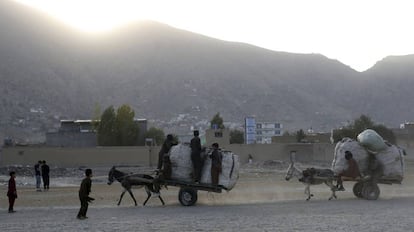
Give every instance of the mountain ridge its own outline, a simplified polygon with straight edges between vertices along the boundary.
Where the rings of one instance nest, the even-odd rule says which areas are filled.
[[[328,58],[320,54],[299,54],[274,51],[248,44],[224,41],[178,29],[154,22],[140,23],[123,27],[114,34],[98,37],[77,32],[56,22],[49,23],[49,17],[37,20],[40,16],[21,6],[5,4],[0,9],[0,47],[0,90],[2,98],[0,113],[2,136],[15,136],[41,134],[57,126],[59,119],[74,118],[92,118],[97,105],[101,106],[102,110],[110,105],[119,106],[123,104],[131,105],[139,117],[149,118],[152,124],[173,131],[177,129],[167,123],[181,113],[191,115],[191,119],[183,123],[187,129],[201,121],[208,121],[215,113],[220,112],[226,122],[242,123],[245,116],[256,115],[260,121],[275,121],[283,123],[288,131],[311,128],[317,131],[330,131],[363,114],[369,115],[377,122],[396,127],[400,123],[413,118],[413,104],[409,100],[413,95],[410,89],[413,85],[411,56],[392,57],[383,59],[367,71],[358,72],[336,60]],[[15,7],[11,18],[4,13],[9,5]],[[30,110],[40,108],[45,112],[40,115]],[[19,19],[25,17],[28,24],[19,24]]]

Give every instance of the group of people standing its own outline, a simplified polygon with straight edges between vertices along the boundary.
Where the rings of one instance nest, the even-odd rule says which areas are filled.
[[[95,199],[88,196],[91,191],[92,179],[92,169],[85,169],[85,178],[82,180],[79,191],[79,198],[81,205],[80,209],[77,216],[78,219],[85,219],[87,218],[86,214],[88,209],[88,203],[92,202]],[[38,163],[34,165],[35,170],[36,182],[37,191],[41,191],[40,187],[41,183],[41,176],[44,184],[44,190],[48,191],[49,187],[49,167],[46,163],[46,161],[38,161]],[[16,180],[15,182],[16,174],[15,170],[9,173],[10,177],[8,184],[8,188],[7,195],[9,200],[9,204],[8,213],[15,213],[14,206],[15,201],[17,198]]]
[[[95,200],[91,197],[89,195],[91,191],[92,181],[91,182],[92,174],[92,169],[85,169],[85,178],[82,180],[79,191],[79,198],[81,206],[79,211],[76,217],[81,220],[89,218],[86,215],[88,208],[88,204]],[[193,164],[193,177],[195,182],[198,184],[201,178],[201,173],[203,165],[203,160],[201,156],[202,148],[200,139],[198,131],[194,131],[194,137],[191,141],[190,148],[191,146],[191,157]],[[168,134],[159,152],[158,162],[157,169],[163,172],[167,172],[167,180],[170,176],[171,172],[171,165],[168,154],[171,148],[177,144],[171,134]],[[212,185],[218,185],[219,181],[219,175],[222,169],[222,155],[219,149],[218,143],[213,143],[212,146],[213,150],[210,156],[212,161],[211,170]],[[165,173],[163,173],[165,179]]]
[[[36,186],[36,190],[40,192],[41,191],[41,183],[43,180],[43,187],[44,191],[50,190],[49,189],[50,178],[49,175],[50,169],[45,160],[41,161],[40,159],[34,166],[35,172]]]
[[[193,181],[198,184],[200,182],[202,170],[204,164],[204,160],[202,156],[202,150],[201,141],[199,137],[199,131],[195,130],[193,133],[194,137],[190,141],[191,154],[191,158],[193,167]],[[160,150],[159,155],[157,169],[170,174],[166,176],[170,176],[171,168],[168,154],[172,146],[177,145],[177,144],[174,140],[172,135],[168,134],[166,139],[163,144]],[[219,175],[222,170],[222,155],[219,149],[219,143],[213,143],[212,146],[213,151],[210,156],[211,160],[212,160],[211,171],[212,185],[218,185],[219,181]]]
[[[199,131],[194,131],[193,133],[194,137],[192,138],[190,143],[191,151],[191,158],[193,166],[193,177],[196,184],[200,182],[202,170],[204,162],[201,156],[202,149],[201,145],[201,141],[199,137]],[[219,143],[213,143],[212,146],[213,150],[210,156],[212,164],[211,165],[211,173],[212,185],[218,185],[219,181],[219,175],[222,170],[222,155],[219,149]]]
[[[43,180],[44,186],[43,184],[44,188],[45,191],[49,190],[49,175],[50,169],[45,160],[41,161],[39,160],[34,166],[35,171],[36,187],[36,191],[42,191],[41,188],[41,181]],[[16,177],[16,172],[12,171],[9,173],[10,177],[10,178],[8,182],[8,187],[7,196],[9,200],[9,207],[8,212],[11,213],[17,212],[14,209],[14,205],[15,201],[17,198],[17,192],[15,179]]]
[[[191,158],[193,166],[193,178],[195,183],[199,183],[201,178],[201,174],[204,162],[201,153],[203,148],[202,148],[198,130],[193,132],[194,136],[191,141],[190,145],[191,149]],[[91,191],[92,179],[92,169],[85,169],[85,177],[82,181],[79,191],[79,198],[81,205],[81,207],[78,213],[77,218],[82,220],[87,218],[86,214],[88,209],[88,204],[94,200],[94,199],[88,196]],[[41,183],[43,180],[43,187],[44,191],[49,190],[49,175],[50,169],[45,160],[40,160],[34,165],[36,184],[36,190],[41,191]],[[213,143],[212,146],[213,151],[210,156],[212,164],[211,167],[211,173],[212,185],[218,185],[219,181],[219,175],[222,170],[222,155],[219,149],[219,143]],[[159,153],[159,158],[157,166],[158,170],[170,169],[172,168],[168,164],[169,159],[168,154],[172,146],[177,145],[171,134],[169,134],[163,144]],[[14,213],[14,203],[17,198],[16,181],[15,183],[16,172],[10,172],[10,176],[7,195],[9,199],[9,213]]]

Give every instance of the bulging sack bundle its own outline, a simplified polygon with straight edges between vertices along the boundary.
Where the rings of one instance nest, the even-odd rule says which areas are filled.
[[[222,155],[222,171],[219,176],[219,185],[224,186],[227,190],[231,190],[235,185],[238,179],[239,169],[239,159],[237,155],[235,155],[230,151],[221,151]],[[211,160],[210,156],[212,151],[210,151],[206,157],[201,177],[201,183],[206,183],[211,184],[212,180],[211,179]]]
[[[175,145],[177,146],[172,146],[169,153],[171,164],[172,171],[171,175],[171,179],[176,180],[191,182],[192,180],[192,170],[191,149],[189,145],[180,143],[181,144]]]
[[[382,137],[375,131],[371,129],[366,129],[357,136],[357,139],[360,144],[364,147],[371,152],[376,153],[384,150],[388,148]]]
[[[343,140],[337,143],[335,147],[334,158],[332,165],[332,168],[335,174],[339,173],[343,170],[347,168],[347,161],[345,158],[345,151],[349,151],[353,154],[353,158],[357,161],[360,171],[362,175],[366,175],[370,173],[369,166],[369,150],[368,150],[358,142],[349,138],[344,138]],[[379,161],[380,166],[379,170],[382,178],[390,179],[395,180],[402,181],[403,177],[404,169],[404,153],[402,149],[394,145],[389,144],[388,146],[386,143],[386,147],[380,151],[375,153],[370,153],[374,155],[375,159]]]
[[[404,169],[404,151],[400,148],[396,146],[392,145],[390,145],[383,151],[379,152],[375,155],[376,157],[380,162],[383,166],[383,173],[385,177],[392,179],[401,180],[403,179]]]
[[[189,144],[184,144],[182,143],[172,147],[169,153],[172,168],[172,172],[171,179],[180,181],[189,182],[193,181],[192,175],[193,171],[193,166],[191,158],[191,149]],[[231,152],[229,151],[221,151],[222,155],[222,171],[219,176],[219,184],[226,188],[227,190],[231,190],[235,185],[238,179],[239,175],[239,157]],[[212,150],[207,150],[204,154],[202,151],[201,155],[204,162],[201,174],[201,178],[200,182],[203,184],[211,184],[211,160],[210,155]]]

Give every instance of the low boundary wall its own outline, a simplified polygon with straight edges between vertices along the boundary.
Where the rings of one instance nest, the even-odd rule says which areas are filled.
[[[0,166],[17,165],[33,165],[39,160],[46,160],[50,166],[67,167],[95,166],[130,165],[151,166],[155,167],[157,163],[160,147],[156,146],[154,147],[134,146],[132,147],[104,147],[82,148],[67,148],[45,147],[13,147],[3,148],[0,152]],[[291,144],[255,144],[249,145],[241,144],[231,144],[221,149],[232,151],[239,155],[241,163],[247,163],[248,155],[251,154],[254,161],[281,160],[289,161],[289,155],[292,150],[296,150],[296,160],[302,162],[331,162],[333,158],[334,145],[328,143],[324,144],[320,143],[316,144],[293,143]]]

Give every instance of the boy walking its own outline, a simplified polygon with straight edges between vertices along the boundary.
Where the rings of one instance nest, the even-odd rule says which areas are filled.
[[[92,170],[90,169],[86,169],[85,171],[85,175],[86,177],[82,180],[79,191],[79,197],[81,205],[81,207],[78,213],[77,218],[81,220],[89,218],[86,215],[88,208],[88,203],[94,200],[93,198],[89,197],[89,193],[91,192],[91,188],[92,180],[91,181],[92,174]]]

